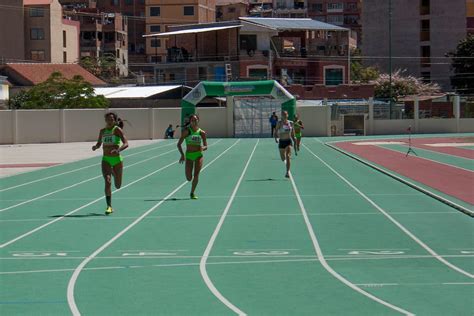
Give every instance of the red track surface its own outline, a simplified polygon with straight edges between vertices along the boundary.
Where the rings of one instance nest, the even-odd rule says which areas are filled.
[[[31,168],[48,167],[58,165],[61,163],[30,163],[28,164],[0,164],[0,168]]]
[[[465,158],[474,159],[474,150],[464,149],[466,148],[452,147],[437,147],[427,146],[424,144],[448,143],[458,143],[473,142],[472,138],[468,139],[458,138],[416,138],[412,140],[412,146],[428,150],[447,154],[451,155]]]
[[[342,142],[333,144],[342,149],[399,174],[452,196],[469,203],[474,204],[474,173],[412,156],[405,157],[405,154],[397,152],[380,147],[369,145],[362,146],[353,144],[353,142]]]

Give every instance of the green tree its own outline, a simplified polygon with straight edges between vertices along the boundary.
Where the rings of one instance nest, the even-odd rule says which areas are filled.
[[[93,87],[80,76],[76,76],[72,79],[66,79],[60,72],[55,72],[45,81],[26,91],[23,91],[10,100],[10,108],[33,109],[57,109],[80,108],[106,108],[109,104],[108,100],[103,96],[96,96],[94,92]]]
[[[108,54],[98,58],[90,57],[85,57],[81,58],[79,64],[84,68],[96,76],[106,81],[109,81],[118,78],[117,64],[115,56],[110,54]]]
[[[454,89],[460,94],[474,94],[474,35],[470,35],[465,39],[460,41],[455,51],[448,54],[448,55],[452,60],[451,66],[455,74],[451,77],[451,84]]]
[[[378,78],[380,74],[377,68],[373,67],[364,67],[362,63],[361,53],[360,49],[352,49],[351,52],[351,83],[369,83],[374,80]]]

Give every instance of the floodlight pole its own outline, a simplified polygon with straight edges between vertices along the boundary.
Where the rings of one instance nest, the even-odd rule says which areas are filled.
[[[389,6],[388,10],[389,16],[389,64],[389,117],[391,120],[392,116],[392,109],[393,97],[392,76],[392,0],[389,0]]]

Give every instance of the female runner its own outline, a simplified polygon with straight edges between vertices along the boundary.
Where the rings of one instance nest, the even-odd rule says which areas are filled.
[[[290,159],[291,161],[291,154],[292,140],[295,141],[295,132],[293,126],[293,122],[288,119],[288,112],[283,110],[282,115],[282,120],[278,122],[276,127],[274,136],[275,140],[278,144],[279,149],[281,158],[282,161],[286,161],[286,173],[285,177],[289,178],[290,168],[291,164]]]
[[[179,161],[181,164],[185,162],[185,173],[187,181],[192,181],[192,186],[190,196],[191,199],[196,199],[195,190],[199,180],[199,176],[203,163],[203,151],[207,151],[207,140],[205,131],[199,128],[199,119],[197,115],[191,115],[190,117],[189,124],[184,128],[177,145],[181,156]],[[186,153],[183,153],[182,144],[185,140],[186,146]]]
[[[92,148],[93,152],[103,145],[102,173],[105,181],[105,192],[107,207],[105,214],[110,215],[113,211],[111,200],[112,200],[111,184],[113,175],[115,187],[119,189],[122,183],[123,165],[123,157],[119,154],[128,147],[128,142],[123,132],[123,122],[114,112],[108,112],[105,116],[106,127],[100,130],[100,131],[97,143]]]

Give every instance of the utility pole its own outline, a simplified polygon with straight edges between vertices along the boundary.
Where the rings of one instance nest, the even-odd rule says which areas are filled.
[[[392,0],[389,0],[389,9],[388,7],[389,21],[389,117],[391,120],[392,116],[392,109],[393,97],[392,76]]]

